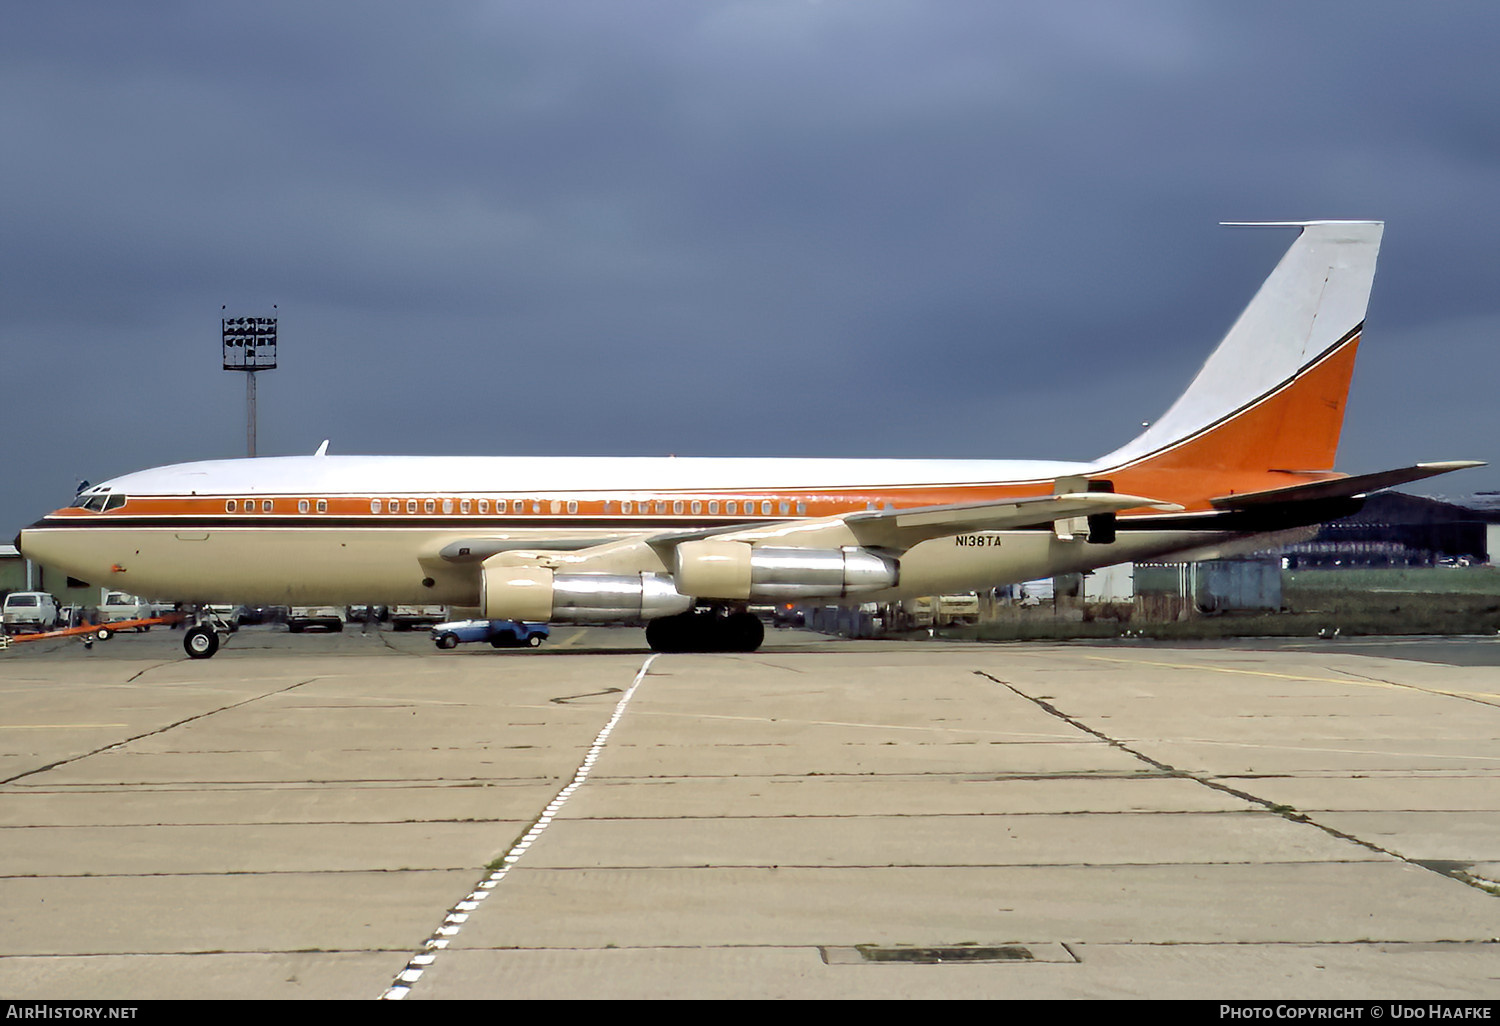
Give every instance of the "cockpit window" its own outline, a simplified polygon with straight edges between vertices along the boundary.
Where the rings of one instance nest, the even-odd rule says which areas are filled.
[[[79,495],[75,498],[74,507],[96,512],[104,512],[118,508],[126,503],[126,495],[99,489],[94,489]]]

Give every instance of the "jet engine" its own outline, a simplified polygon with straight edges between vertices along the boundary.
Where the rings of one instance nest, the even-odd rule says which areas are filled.
[[[482,568],[481,607],[484,618],[567,623],[641,622],[690,611],[693,600],[675,589],[669,576],[652,573],[625,574],[555,573],[552,569],[534,566],[486,566]]]
[[[899,561],[856,546],[833,549],[813,549],[797,547],[754,547],[742,542],[707,539],[682,543],[676,547],[675,584],[677,592],[700,599],[773,602],[825,597],[836,598],[883,590],[897,585],[899,578]]]

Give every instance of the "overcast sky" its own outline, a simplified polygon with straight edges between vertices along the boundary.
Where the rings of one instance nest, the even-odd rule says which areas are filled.
[[[10,5],[0,43],[0,401],[5,432],[0,537],[69,501],[76,485],[159,464],[245,454],[245,376],[221,370],[220,314],[280,316],[280,368],[258,376],[260,454],[357,453],[1093,458],[1118,446],[1170,405],[1292,239],[1292,232],[1219,228],[1224,220],[1378,218],[1388,222],[1341,449],[1340,469],[1360,473],[1432,458],[1500,459],[1500,223],[1500,6],[1494,3],[875,0],[134,3],[51,1]],[[1500,489],[1494,466],[1427,484],[1430,493]]]

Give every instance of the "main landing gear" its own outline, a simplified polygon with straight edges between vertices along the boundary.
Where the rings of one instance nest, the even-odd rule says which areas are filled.
[[[653,620],[646,625],[646,634],[649,645],[656,652],[749,652],[757,650],[764,638],[764,628],[758,617],[748,612],[732,612],[720,610],[685,613]]]

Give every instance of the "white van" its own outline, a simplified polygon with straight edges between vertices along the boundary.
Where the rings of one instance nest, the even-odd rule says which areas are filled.
[[[58,624],[59,604],[52,594],[41,592],[15,592],[6,596],[0,610],[0,622],[7,633],[39,632],[53,629]]]

